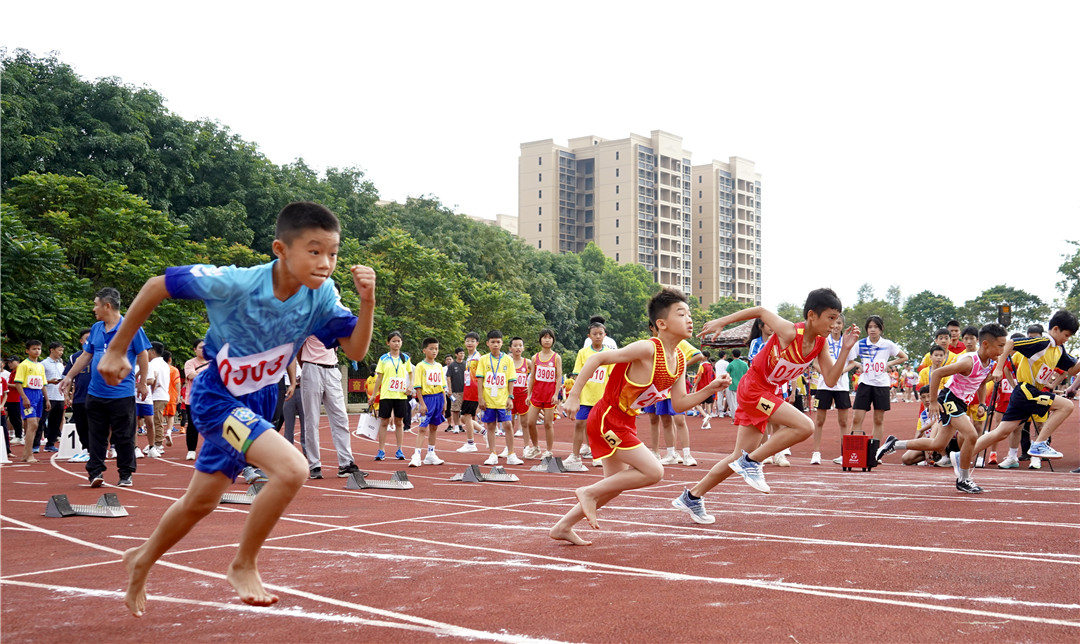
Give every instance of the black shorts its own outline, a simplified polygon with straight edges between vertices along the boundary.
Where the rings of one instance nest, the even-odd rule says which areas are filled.
[[[1027,383],[1019,383],[1010,396],[1008,407],[1002,417],[1002,421],[1024,421],[1030,418],[1038,418],[1047,414],[1053,402],[1055,395],[1051,392],[1041,390]]]
[[[478,407],[478,401],[462,401],[460,413],[462,415],[466,415],[475,417]]]
[[[828,410],[834,407],[839,410],[851,409],[852,405],[851,398],[848,391],[843,391],[819,389],[815,393],[815,409],[822,410]]]
[[[386,420],[392,416],[399,418],[405,418],[411,415],[409,403],[408,399],[384,399],[380,399],[379,408],[379,417]]]
[[[859,410],[869,411],[872,405],[875,410],[890,411],[890,387],[886,386],[880,387],[860,383],[857,388],[853,408]]]
[[[715,393],[714,395],[710,395],[707,399],[705,399],[704,403],[710,404],[715,402]]]
[[[939,393],[938,402],[944,410],[940,417],[940,421],[943,426],[948,426],[952,418],[955,417],[966,415],[968,406],[965,402],[954,394],[950,389],[946,388]]]

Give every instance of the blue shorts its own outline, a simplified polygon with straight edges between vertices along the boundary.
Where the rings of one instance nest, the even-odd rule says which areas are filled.
[[[442,393],[424,395],[423,399],[427,409],[427,414],[420,420],[420,427],[438,426],[446,421],[444,414],[446,396]]]
[[[642,408],[641,413],[644,414],[656,414],[656,405],[652,404]]]
[[[485,423],[505,422],[509,422],[512,420],[510,411],[506,409],[498,409],[486,408],[481,415],[481,422]]]
[[[667,416],[684,415],[686,412],[674,412],[671,399],[667,399],[661,400],[656,403],[656,414],[659,416]]]
[[[577,420],[587,420],[591,411],[594,406],[592,405],[580,405],[577,411],[575,418]]]
[[[136,417],[150,417],[154,416],[154,408],[153,404],[136,403]]]
[[[22,388],[30,403],[30,407],[22,407],[22,416],[24,419],[33,418],[42,418],[44,407],[44,397],[41,389]]]
[[[195,462],[196,470],[210,474],[219,472],[234,480],[248,463],[245,455],[248,448],[264,431],[273,430],[273,425],[265,418],[272,417],[276,407],[278,388],[276,384],[239,397],[233,396],[222,383],[215,364],[211,362],[196,378],[192,386],[190,408],[191,419],[204,439],[204,444]]]

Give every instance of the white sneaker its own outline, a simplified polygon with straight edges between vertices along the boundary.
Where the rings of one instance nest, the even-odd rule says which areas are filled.
[[[544,458],[552,458],[553,456],[552,452],[549,450],[544,450],[541,454],[540,452],[539,458],[543,459]]]
[[[9,443],[13,446],[20,446],[24,445],[24,440],[21,438],[13,438]]]
[[[514,437],[523,437],[523,433],[521,429],[517,429],[514,433]]]
[[[185,460],[191,461],[196,460],[196,452],[194,451],[188,451]]]
[[[537,459],[541,458],[540,448],[530,445],[525,448],[523,453],[523,457],[527,459]]]
[[[466,443],[459,447],[456,451],[460,453],[473,453],[479,451],[475,443]]]
[[[1014,469],[1019,468],[1019,462],[1018,457],[1009,455],[1001,461],[997,466],[1001,469]]]
[[[711,429],[711,425],[709,419],[709,417],[706,417],[706,419],[702,424],[700,429],[704,430]]]
[[[771,456],[763,460],[760,464],[762,465],[773,464],[775,459]]]
[[[951,467],[952,463],[948,454],[946,454],[933,464],[937,467]]]
[[[419,452],[414,452],[414,453],[407,467],[421,467],[422,463],[421,457]]]
[[[516,453],[511,453],[507,456],[506,465],[520,465],[524,464],[524,461],[518,457]]]
[[[657,461],[661,461],[663,458],[659,451],[655,450],[651,452],[654,457],[655,457]]]
[[[1041,458],[1036,456],[1031,456],[1029,464],[1028,469],[1034,469],[1036,470],[1041,469]]]
[[[490,466],[498,465],[499,461],[499,457],[496,453],[492,452],[489,456],[484,462],[484,465],[492,465]]]
[[[697,462],[695,458],[691,455],[688,454],[683,456],[683,461],[685,465],[690,467],[697,466]]]
[[[116,452],[114,447],[110,447],[107,452],[106,458],[109,459],[115,459],[116,457]]]
[[[498,437],[503,437],[505,434],[504,430],[500,428],[496,430],[496,434],[494,434]]]
[[[161,458],[164,452],[155,446],[151,446],[145,453],[147,457],[152,458]]]
[[[424,465],[440,465],[444,463],[444,460],[438,457],[434,451],[428,451],[423,461]]]
[[[576,455],[572,454],[567,456],[567,457],[563,459],[564,464],[568,465],[572,465],[581,466],[581,457]]]
[[[505,458],[509,456],[509,451],[507,447],[502,448],[504,449],[497,455],[501,458]]]
[[[821,464],[821,456],[820,452],[813,452],[810,460],[810,464]]]
[[[579,451],[580,456],[585,459],[593,458],[591,450],[591,447],[586,444],[581,447]]]
[[[594,467],[603,467],[603,462],[599,459],[595,459],[595,457],[592,461],[593,468]]]
[[[781,453],[775,456],[774,463],[776,465],[779,467],[789,467],[790,465],[789,459],[787,458],[785,454]]]
[[[680,462],[676,460],[676,455],[665,455],[660,460],[660,465],[673,465]]]
[[[843,457],[841,456],[836,458],[831,461],[835,464],[843,464]]]
[[[143,458],[144,454],[140,448],[136,447],[135,450],[135,457],[136,459]],[[148,454],[150,450],[151,449],[153,448],[148,448]]]
[[[680,453],[676,452],[675,455],[675,459],[677,464],[683,464],[683,461],[682,457]]]

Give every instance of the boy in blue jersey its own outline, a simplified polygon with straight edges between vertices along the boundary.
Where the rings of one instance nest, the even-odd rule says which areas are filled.
[[[325,207],[308,201],[288,204],[278,216],[273,250],[277,260],[260,266],[244,268],[199,265],[168,268],[165,275],[149,279],[128,310],[129,324],[121,326],[98,368],[107,382],[119,381],[132,369],[124,354],[134,330],[147,320],[154,308],[166,298],[203,299],[210,322],[203,353],[211,363],[192,381],[191,416],[205,442],[195,464],[196,471],[185,494],[167,510],[147,542],[124,553],[123,560],[130,576],[124,602],[135,617],[142,616],[146,602],[146,578],[153,563],[185,536],[196,523],[217,507],[222,495],[248,463],[264,471],[269,479],[253,503],[239,541],[239,548],[226,576],[244,603],[267,607],[279,599],[263,587],[256,564],[261,545],[309,475],[306,460],[267,420],[274,412],[279,382],[307,336],[314,334],[329,348],[340,344],[350,360],[363,360],[371,340],[376,276],[370,267],[354,266],[349,270],[361,301],[359,317],[343,306],[331,277],[336,266],[340,237],[340,221]]]

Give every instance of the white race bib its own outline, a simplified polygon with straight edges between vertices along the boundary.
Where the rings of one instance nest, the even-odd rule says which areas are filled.
[[[545,365],[537,365],[535,378],[537,381],[550,382],[555,382],[556,376],[556,370],[554,367]]]
[[[790,381],[806,368],[807,364],[799,364],[793,363],[780,357],[776,365],[767,377],[768,382],[775,385],[781,385]]]
[[[219,376],[229,392],[236,396],[240,396],[257,391],[268,385],[277,383],[285,376],[288,360],[294,349],[293,343],[288,343],[260,353],[247,356],[233,357],[229,355],[230,344],[226,343],[217,354],[216,359]]]

